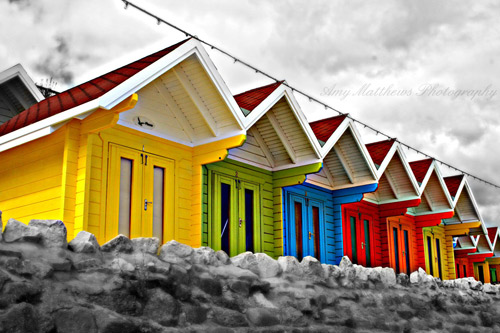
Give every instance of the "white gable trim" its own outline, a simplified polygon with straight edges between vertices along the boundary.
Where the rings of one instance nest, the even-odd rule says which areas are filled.
[[[396,141],[391,148],[384,159],[384,160],[377,171],[377,178],[379,181],[396,153],[398,154],[405,170],[407,175],[409,178],[414,190],[417,195],[417,198],[420,198],[421,194],[420,188],[408,161],[402,149],[400,144]]]
[[[322,158],[321,151],[320,153],[321,147],[314,134],[306,118],[292,92],[289,88],[282,84],[281,84],[252,111],[243,121],[245,130],[248,130],[272,108],[277,103],[284,97],[288,103],[299,124],[306,135],[318,159]],[[238,114],[242,115],[240,108],[238,108]]]
[[[346,131],[348,129],[350,129],[357,146],[360,150],[369,168],[371,174],[374,179],[373,183],[377,182],[379,178],[377,174],[377,169],[370,156],[365,144],[363,143],[360,135],[357,129],[352,120],[346,117],[328,139],[324,145],[321,149],[321,156],[323,160],[333,148],[338,141]],[[319,143],[315,136],[315,141]]]
[[[25,86],[30,92],[37,102],[38,102],[44,99],[44,97],[36,86],[34,82],[31,78],[27,73],[24,68],[21,64],[16,64],[15,66],[11,67],[4,71],[0,73],[0,84],[1,84],[15,77],[19,77]]]
[[[131,95],[193,54],[197,56],[235,117],[241,129],[241,133],[245,133],[243,125],[243,115],[232,95],[217,71],[213,63],[206,52],[198,41],[191,39],[178,47],[174,50],[100,97],[88,102],[50,117],[24,127],[0,137],[0,152],[30,141],[36,136],[28,136],[32,133],[37,132],[36,138],[51,134],[51,131],[41,130],[47,127],[51,127],[65,121],[80,117],[81,115],[100,108],[109,110]],[[217,137],[209,142],[216,141],[222,139]],[[16,140],[20,138],[25,138],[21,140]]]

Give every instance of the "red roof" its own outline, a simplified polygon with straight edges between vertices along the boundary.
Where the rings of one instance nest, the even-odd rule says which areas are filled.
[[[45,99],[25,110],[0,126],[0,136],[4,135],[54,115],[70,109],[95,99],[101,96],[141,71],[161,58],[177,48],[188,40],[187,39],[136,61],[120,68],[58,94]]]
[[[347,116],[348,115],[341,115],[332,117],[316,121],[309,123],[317,139],[321,141],[326,143],[330,137],[337,129]]]
[[[464,176],[465,175],[454,175],[456,176],[452,176],[444,177],[444,180],[449,192],[452,197],[455,197],[457,193],[459,187],[461,183]]]
[[[425,160],[414,161],[409,163],[412,170],[415,176],[416,180],[420,183],[422,183],[433,160],[431,159],[423,159]]]
[[[496,237],[498,227],[489,227],[488,229],[487,227],[488,236],[492,245],[495,241],[495,235]]]
[[[392,147],[396,140],[394,139],[390,139],[382,141],[366,144],[367,149],[374,163],[380,166],[383,162],[389,151]]]
[[[245,110],[252,111],[264,100],[280,86],[284,81],[280,81],[268,85],[252,89],[236,95],[234,97],[238,105]]]

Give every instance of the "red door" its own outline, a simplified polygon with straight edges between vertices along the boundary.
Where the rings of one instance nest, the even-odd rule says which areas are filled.
[[[353,263],[369,267],[372,266],[373,256],[373,220],[371,215],[360,213],[350,210],[346,210],[344,216],[344,253],[350,258]]]
[[[396,274],[403,273],[410,274],[411,272],[412,265],[413,233],[411,227],[406,219],[402,218],[388,218],[388,232],[390,260],[390,266],[395,270]]]

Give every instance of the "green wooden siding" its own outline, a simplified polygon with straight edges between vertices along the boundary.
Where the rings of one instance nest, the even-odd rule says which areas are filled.
[[[207,165],[203,168],[202,219],[202,245],[207,246],[211,246],[209,227],[209,223],[211,212],[210,205],[213,198],[209,196],[211,174],[218,174],[238,178],[260,184],[261,188],[260,193],[260,216],[255,216],[255,222],[260,224],[261,235],[255,235],[256,239],[260,239],[260,249],[256,247],[256,251],[263,252],[273,257],[277,257],[283,254],[283,221],[282,214],[283,192],[282,187],[302,184],[306,178],[305,174],[317,172],[321,169],[321,163],[317,163],[300,167],[274,172],[269,171],[228,159],[229,160],[222,161]]]

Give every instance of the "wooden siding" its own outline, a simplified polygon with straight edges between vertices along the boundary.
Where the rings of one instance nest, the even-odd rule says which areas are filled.
[[[418,214],[427,212],[432,211],[436,211],[448,209],[452,209],[451,208],[448,202],[444,191],[435,172],[433,172],[424,190],[424,194],[422,196],[423,199],[421,205],[415,208],[415,212]],[[431,201],[430,204],[427,198]]]
[[[217,135],[222,136],[240,129],[234,116],[221,95],[196,56],[192,55],[137,92],[140,97],[136,107],[132,110],[122,113],[119,118],[133,128],[166,138],[177,142],[190,143],[209,138],[214,136],[207,124],[206,116],[213,125]],[[145,117],[155,124],[155,128],[144,127],[139,127],[133,123],[136,116]],[[198,105],[204,110],[199,111]]]
[[[52,135],[35,140],[18,147],[0,153],[0,182],[1,186],[0,197],[0,208],[4,221],[13,218],[27,224],[31,219],[62,219],[61,198],[63,179],[63,165],[65,145],[65,128],[61,128]]]
[[[402,199],[417,196],[416,190],[413,186],[406,170],[398,153],[395,153],[379,181],[379,186],[377,191],[373,193],[368,193],[365,198],[380,202],[391,200],[398,198]],[[395,192],[393,191],[389,182],[388,178],[390,179],[394,187]]]
[[[440,225],[435,227],[428,227],[422,228],[422,237],[423,251],[419,251],[418,256],[419,266],[426,270],[427,274],[430,274],[430,267],[429,269],[428,255],[429,251],[427,241],[428,236],[432,238],[433,246],[435,248],[435,242],[438,237],[440,240],[440,247],[443,280],[454,279],[455,273],[455,265],[453,251],[453,244],[449,249],[449,240],[453,238],[446,235],[444,225]],[[439,272],[434,270],[434,276],[439,278]],[[433,257],[437,254],[433,253]]]
[[[211,209],[209,203],[210,188],[208,180],[210,170],[236,178],[236,171],[241,179],[258,179],[261,183],[261,214],[260,219],[261,233],[260,237],[261,241],[261,251],[273,257],[277,257],[283,254],[283,187],[297,184],[301,184],[305,181],[306,175],[311,172],[316,172],[321,168],[321,163],[317,163],[310,165],[274,172],[269,171],[236,161],[225,159],[227,160],[205,165],[203,173],[203,192],[202,201],[203,205],[202,224],[202,245],[211,247],[209,234]]]
[[[346,162],[346,166],[353,178],[354,184],[358,184],[375,181],[374,177],[371,173],[367,162],[360,148],[356,142],[351,129],[347,129],[336,143],[324,159],[324,168],[318,173],[308,176],[308,182],[313,184],[333,190],[343,188],[347,185],[353,185],[349,179],[346,169],[342,166],[341,159]]]
[[[372,263],[372,267],[380,266],[385,267],[389,267],[389,258],[387,242],[387,224],[385,218],[381,219],[380,218],[378,206],[365,201],[362,201],[354,203],[346,204],[342,205],[342,219],[343,217],[342,225],[344,226],[349,225],[349,221],[347,221],[347,211],[349,210],[372,216],[373,225],[372,229],[374,244],[373,243],[374,251],[374,255]],[[344,239],[346,236],[345,231],[342,227],[341,229]],[[343,250],[347,251],[345,243]]]
[[[279,167],[286,166],[294,167],[294,163],[301,164],[318,159],[310,142],[286,99],[283,97],[264,115],[248,130],[248,136],[247,141],[243,146],[229,150],[229,157],[239,161],[260,167],[269,170]],[[292,157],[287,151],[291,151]]]
[[[472,200],[467,190],[464,185],[464,187],[460,195],[455,208],[455,213],[453,217],[444,221],[447,223],[453,223],[469,221],[480,221],[473,204]]]
[[[334,208],[333,199],[331,191],[326,190],[306,184],[304,185],[298,185],[284,188],[284,197],[286,198],[287,193],[293,193],[323,201],[324,205],[324,213],[325,235],[321,235],[320,241],[325,244],[326,252],[326,258],[321,258],[321,263],[332,264],[339,264],[338,256],[342,257],[342,249],[337,248],[338,238],[341,237],[341,221],[335,220],[334,215]],[[286,229],[289,224],[288,217],[287,207],[291,207],[289,203],[285,201],[284,206],[284,216],[283,223],[284,227],[283,236],[284,255],[294,255],[287,252],[288,242]],[[338,253],[340,249],[341,254]]]
[[[261,216],[256,218],[261,227],[261,233],[260,237],[261,241],[260,247],[260,251],[274,257],[275,248],[274,243],[274,217],[273,194],[273,178],[271,172],[235,161],[229,160],[225,160],[207,165],[203,167],[203,189],[202,200],[203,204],[202,225],[202,246],[212,246],[209,235],[210,231],[210,211],[208,195],[212,195],[209,192],[211,187],[208,182],[210,172],[215,172],[236,178],[236,172],[241,180],[251,180],[255,178],[262,180],[260,194]]]

